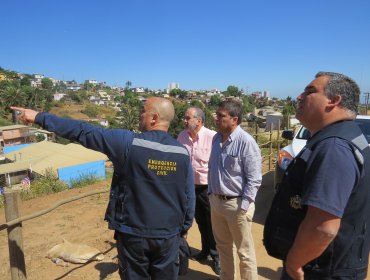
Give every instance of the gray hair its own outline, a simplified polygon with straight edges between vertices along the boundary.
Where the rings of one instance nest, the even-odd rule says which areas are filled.
[[[187,109],[194,109],[194,117],[198,119],[202,119],[201,120],[204,125],[205,121],[205,114],[202,109],[201,109],[197,107],[191,107]]]
[[[360,89],[356,82],[347,76],[338,73],[330,72],[320,72],[316,74],[315,79],[322,76],[326,76],[330,78],[325,88],[325,93],[328,98],[332,98],[338,95],[342,97],[340,104],[340,106],[347,110],[351,113],[355,115],[357,114],[357,109],[360,97]]]

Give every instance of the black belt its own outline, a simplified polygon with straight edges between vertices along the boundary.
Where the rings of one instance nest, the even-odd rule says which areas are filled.
[[[241,196],[229,196],[218,194],[214,194],[215,196],[222,200],[228,200],[243,197]]]

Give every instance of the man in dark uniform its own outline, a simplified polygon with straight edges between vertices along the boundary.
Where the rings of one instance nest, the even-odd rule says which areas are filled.
[[[170,123],[174,116],[174,109],[172,104],[168,99],[152,97],[146,101],[140,116],[140,128],[143,133],[136,133],[126,130],[114,130],[99,128],[80,121],[62,118],[46,113],[41,113],[28,109],[12,107],[12,109],[21,112],[20,119],[25,123],[35,123],[40,125],[44,128],[70,140],[77,141],[88,148],[105,153],[114,164],[114,172],[111,187],[110,198],[105,217],[109,224],[109,228],[115,230],[115,236],[120,264],[119,271],[121,278],[126,280],[135,279],[177,279],[178,271],[179,249],[180,237],[185,236],[192,223],[195,205],[194,183],[191,165],[187,150],[176,140],[167,133]]]
[[[367,274],[370,240],[370,149],[364,136],[355,122],[360,93],[360,89],[352,79],[344,75],[330,72],[320,72],[298,97],[298,104],[296,116],[311,133],[312,137],[307,141],[307,145],[297,156],[288,167],[281,185],[278,189],[266,220],[264,232],[264,243],[269,254],[283,260],[284,267],[281,279],[326,279],[365,279]]]

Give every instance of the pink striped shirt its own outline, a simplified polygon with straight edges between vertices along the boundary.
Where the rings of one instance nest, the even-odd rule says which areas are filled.
[[[210,156],[212,145],[212,141],[213,137],[216,133],[216,131],[211,130],[203,126],[202,126],[197,135],[194,141],[187,130],[182,131],[179,135],[177,139],[180,143],[184,145],[188,151],[191,160],[194,177],[195,184],[206,185],[208,184],[208,163]]]

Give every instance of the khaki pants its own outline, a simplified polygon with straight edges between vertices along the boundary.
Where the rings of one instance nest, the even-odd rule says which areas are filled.
[[[236,279],[235,264],[233,252],[233,246],[235,245],[239,260],[240,280],[257,280],[258,278],[256,258],[253,239],[251,231],[252,219],[254,213],[255,207],[254,203],[250,205],[248,211],[241,210],[240,206],[241,202],[241,198],[236,198],[227,200],[223,200],[215,195],[211,194],[209,198],[211,207],[211,219],[213,232],[216,242],[217,249],[219,253],[221,268],[220,280],[232,280]]]

